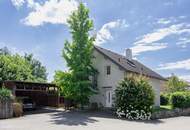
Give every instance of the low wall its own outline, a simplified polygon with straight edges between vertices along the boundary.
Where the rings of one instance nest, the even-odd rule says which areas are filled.
[[[13,110],[12,101],[0,101],[0,119],[5,119],[13,117]]]
[[[189,116],[190,114],[190,108],[185,108],[183,109],[177,108],[173,110],[165,110],[156,112],[152,114],[151,119],[159,119],[172,117],[183,116]]]

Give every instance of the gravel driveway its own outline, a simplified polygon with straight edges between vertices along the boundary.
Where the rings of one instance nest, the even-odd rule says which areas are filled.
[[[109,114],[106,114],[102,112],[66,112],[62,110],[45,109],[39,111],[31,112],[20,118],[16,118],[4,120],[0,120],[0,130],[190,130],[190,117],[181,117],[165,119],[152,121],[144,121],[146,122],[140,121],[130,121],[118,119]]]

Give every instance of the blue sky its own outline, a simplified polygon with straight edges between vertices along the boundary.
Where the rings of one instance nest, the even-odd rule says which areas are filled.
[[[122,54],[124,54],[125,48],[131,48],[133,52],[133,57],[154,70],[164,76],[168,76],[173,73],[186,80],[190,81],[190,13],[190,1],[188,0],[120,0],[116,1],[104,0],[82,0],[90,10],[90,16],[94,22],[94,31],[91,33],[97,35],[95,44]],[[33,53],[37,59],[41,60],[44,65],[46,66],[49,74],[48,77],[49,81],[53,80],[54,70],[65,70],[67,69],[65,61],[61,56],[61,51],[64,46],[64,42],[66,39],[70,39],[70,36],[66,20],[73,10],[77,9],[78,0],[0,0],[0,47],[7,46],[14,53],[24,54],[24,52]]]

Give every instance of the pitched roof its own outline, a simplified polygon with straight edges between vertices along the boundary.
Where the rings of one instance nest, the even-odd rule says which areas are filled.
[[[108,58],[113,62],[122,68],[127,71],[133,72],[135,73],[144,75],[150,77],[162,80],[166,80],[165,78],[160,75],[149,68],[142,64],[136,60],[133,59],[131,60],[128,59],[124,56],[111,51],[97,46],[94,46],[95,49],[102,54]]]

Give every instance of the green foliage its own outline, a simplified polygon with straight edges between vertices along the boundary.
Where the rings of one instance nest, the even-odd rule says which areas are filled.
[[[45,66],[42,65],[41,62],[33,57],[33,54],[25,54],[25,55],[24,57],[26,61],[28,61],[31,67],[32,73],[32,75],[35,81],[40,82],[46,82],[47,80],[47,74]]]
[[[171,104],[174,108],[185,108],[190,107],[190,92],[174,92],[176,93],[172,93],[171,96],[170,100]]]
[[[45,67],[41,65],[41,62],[35,59],[34,59],[32,54],[28,55],[26,54],[24,57],[17,54],[11,54],[7,47],[3,47],[5,48],[0,49],[0,81],[11,80],[29,81],[45,82],[47,77],[46,69]]]
[[[16,54],[17,55],[0,55],[0,80],[4,81],[5,80],[19,80],[23,81],[28,80],[32,80],[33,78],[31,73],[30,64],[22,57]]]
[[[176,76],[171,76],[173,77],[170,77],[167,83],[167,88],[168,86],[167,91],[170,92],[185,91],[185,90],[188,85],[187,83],[181,80]]]
[[[161,105],[165,105],[169,104],[170,96],[170,94],[161,94],[160,97],[160,103]]]
[[[137,111],[137,112],[144,111],[145,113],[149,113],[152,112],[152,108],[154,104],[154,93],[152,87],[151,87],[146,79],[142,77],[128,76],[120,83],[119,87],[117,87],[116,92],[116,102],[115,100],[117,111],[122,112],[125,114],[123,115],[127,115],[132,112]],[[130,115],[132,116],[136,116],[136,114],[134,115]]]
[[[11,91],[3,87],[1,88],[0,89],[0,100],[8,100],[12,99],[12,96]]]
[[[54,78],[54,82],[56,83],[60,90],[60,95],[65,97],[66,98],[71,99],[75,99],[75,88],[71,86],[73,86],[71,80],[72,82],[72,77],[71,73],[59,71],[56,71]]]
[[[63,51],[63,56],[67,63],[68,69],[69,67],[69,72],[63,72],[57,71],[55,77],[55,82],[57,82],[60,87],[61,90],[63,95],[71,99],[72,99],[81,104],[81,106],[88,103],[89,99],[89,97],[93,94],[92,87],[92,83],[89,78],[95,71],[93,67],[92,66],[92,57],[93,45],[94,37],[90,37],[89,34],[89,30],[90,32],[93,28],[93,24],[92,20],[89,19],[89,11],[81,2],[79,6],[78,5],[78,10],[72,13],[72,14],[68,20],[68,22],[72,36],[72,42],[66,41],[65,44]]]

